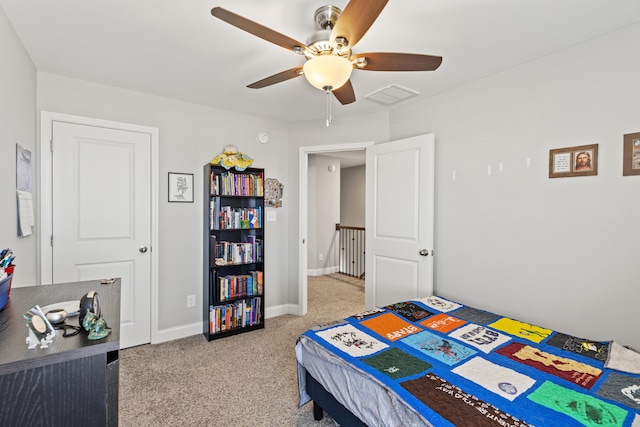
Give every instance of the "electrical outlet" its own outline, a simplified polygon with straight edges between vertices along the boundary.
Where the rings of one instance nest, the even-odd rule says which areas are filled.
[[[187,298],[187,308],[190,308],[195,307],[196,303],[195,295],[188,295]]]
[[[319,253],[318,257],[319,259],[319,261],[323,261],[324,256],[323,255],[322,253]]]

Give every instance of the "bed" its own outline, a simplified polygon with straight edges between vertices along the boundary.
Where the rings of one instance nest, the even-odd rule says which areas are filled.
[[[308,330],[297,338],[296,351],[300,407],[313,400],[315,420],[321,419],[325,410],[342,426],[582,426],[603,426],[640,427],[640,354],[613,342],[595,342],[523,322],[435,296],[388,305]]]

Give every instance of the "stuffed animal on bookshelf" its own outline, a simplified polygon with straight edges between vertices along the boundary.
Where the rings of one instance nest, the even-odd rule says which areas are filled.
[[[232,167],[239,171],[243,171],[253,163],[253,159],[243,153],[238,151],[238,148],[234,145],[228,145],[223,148],[223,153],[218,155],[212,159],[211,164],[221,166],[228,170]]]

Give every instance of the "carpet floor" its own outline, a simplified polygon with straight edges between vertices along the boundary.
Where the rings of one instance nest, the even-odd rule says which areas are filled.
[[[309,328],[364,311],[364,284],[362,280],[337,274],[308,278],[308,313],[304,316],[285,315],[268,319],[264,329],[208,342],[201,334],[156,345],[145,345],[122,350],[120,354],[119,423],[120,427],[171,426],[303,426],[325,427],[336,425],[328,415],[318,422],[313,420],[311,403],[299,408],[294,346],[297,336]]]

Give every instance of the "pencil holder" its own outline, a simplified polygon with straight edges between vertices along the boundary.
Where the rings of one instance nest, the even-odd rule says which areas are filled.
[[[0,311],[2,311],[5,307],[9,297],[10,285],[11,285],[12,273],[5,278],[1,280],[0,281]]]

